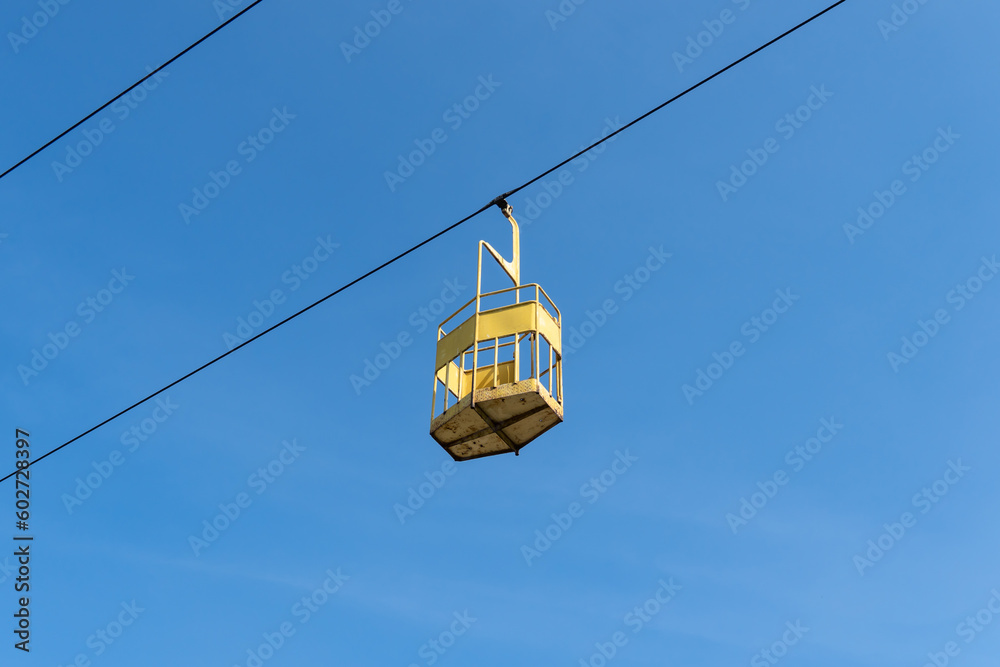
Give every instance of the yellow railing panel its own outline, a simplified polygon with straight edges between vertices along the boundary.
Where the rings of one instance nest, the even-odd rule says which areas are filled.
[[[539,305],[538,310],[538,331],[544,336],[551,346],[554,351],[561,357],[562,356],[561,347],[561,329],[551,315],[543,308]]]
[[[475,341],[475,330],[476,316],[474,315],[467,320],[450,333],[438,340],[435,370],[439,370],[458,357],[460,353],[471,347]]]
[[[497,308],[480,314],[479,340],[488,340],[510,336],[517,334],[536,330],[537,314],[537,306],[535,302],[525,302],[523,303]]]
[[[515,373],[514,375],[515,366],[513,360],[497,364],[496,369],[496,377],[494,377],[494,365],[489,365],[478,368],[476,372],[476,389],[492,388],[499,385],[508,384],[515,382]],[[465,379],[462,386],[468,391],[471,386],[472,380],[472,371],[468,369],[465,373]]]
[[[450,391],[460,398],[468,391],[463,391],[469,384],[462,376],[461,370],[457,364],[453,363],[447,364],[437,372],[437,377],[442,384],[445,384]]]

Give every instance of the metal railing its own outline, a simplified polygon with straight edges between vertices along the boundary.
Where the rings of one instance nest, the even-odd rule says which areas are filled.
[[[537,329],[475,341],[435,371],[432,412],[432,420],[449,409],[453,399],[456,404],[471,393],[475,399],[475,390],[487,388],[479,386],[480,373],[489,368],[492,389],[508,382],[501,382],[501,378],[517,383],[523,379],[537,379],[561,405],[562,398],[561,354],[554,349],[553,344]],[[484,299],[514,293],[516,304],[535,303],[548,314],[561,331],[561,312],[539,284],[528,284],[476,295],[440,324],[438,330],[438,342],[474,317],[509,307],[510,303],[494,308],[482,309]],[[529,342],[529,364],[527,377],[521,378],[521,347],[526,338]],[[474,303],[477,309],[446,333],[445,327]],[[492,364],[478,366],[479,354],[492,354]],[[438,410],[438,392],[442,385],[445,391],[442,408]],[[522,301],[522,290],[532,290],[534,298]],[[501,360],[501,355],[512,347],[509,359]],[[540,344],[545,341],[545,350]]]
[[[561,312],[541,286],[537,284],[527,284],[477,295],[473,297],[439,325],[438,334],[438,341],[450,332],[444,332],[444,327],[472,304],[477,303],[475,314],[481,314],[498,308],[481,309],[481,301],[486,298],[510,292],[517,292],[515,303],[522,303],[520,296],[520,290],[533,289],[536,297],[527,302],[533,301],[539,304],[552,317],[552,313],[538,297],[543,296],[555,314],[553,318],[561,327]]]

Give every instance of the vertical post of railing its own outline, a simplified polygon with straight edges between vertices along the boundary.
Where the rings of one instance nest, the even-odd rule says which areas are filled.
[[[432,420],[437,416],[436,409],[436,399],[437,389],[439,382],[438,374],[438,370],[436,367],[436,359],[435,359],[434,382],[434,386],[432,394]],[[442,334],[442,330],[439,326],[437,339],[440,341]]]
[[[437,387],[439,383],[437,376],[437,371],[435,371],[434,384],[432,395],[432,421],[436,416],[436,397]]]
[[[556,358],[556,364],[558,371],[558,399],[561,406],[563,403],[563,387],[562,364],[562,360],[561,355]]]
[[[464,396],[464,388],[463,384],[465,377],[466,350],[463,350],[461,354],[461,362],[459,368],[460,373],[459,380],[459,393],[458,400],[460,401]]]
[[[479,244],[477,276],[476,308],[475,313],[473,347],[473,364],[471,382],[470,406],[475,406],[475,390],[477,379],[479,335],[480,331],[480,319],[482,291],[482,270],[483,250],[485,242],[481,240]]]
[[[537,332],[531,333],[531,341],[532,357],[531,361],[532,371],[532,378],[539,379],[538,371],[539,361],[538,336]]]
[[[514,381],[516,384],[520,379],[520,369],[519,365],[520,355],[519,351],[521,346],[520,333],[518,332],[514,334],[513,344],[514,348],[513,356],[514,362]]]
[[[550,395],[552,394],[553,382],[552,375],[553,377],[553,353],[551,343],[548,346],[548,367],[549,383],[549,387],[548,387]]]
[[[452,392],[451,388],[450,379],[451,368],[454,364],[451,362],[449,362],[446,372],[446,392],[445,405],[444,407],[446,411],[449,406],[449,396]]]

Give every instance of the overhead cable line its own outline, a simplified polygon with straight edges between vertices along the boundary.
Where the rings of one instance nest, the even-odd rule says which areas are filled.
[[[848,0],[839,1],[689,88],[573,156],[518,187],[496,198],[470,214],[334,291],[242,343],[140,400],[31,462],[30,466],[50,456],[143,404],[262,337],[394,263],[479,215],[495,205],[502,205],[507,197],[517,193],[624,131],[739,64],[824,15]],[[0,483],[16,475],[16,471],[0,479]]]
[[[333,292],[293,314],[233,348],[149,395],[54,449],[35,459],[26,468],[46,458],[159,395],[276,329],[390,265],[452,230],[488,209],[494,204],[491,202],[480,209],[382,264],[339,288]],[[0,479],[0,483],[17,474],[16,471]]]
[[[504,195],[503,199],[517,193],[558,170],[621,133],[663,109],[667,106],[697,89],[805,26],[821,17],[847,1],[839,0],[825,9],[778,36],[699,82],[613,132],[548,170]]]
[[[0,180],[14,171],[95,116],[119,99],[138,87],[227,26],[264,0],[254,0],[254,1],[176,55],[118,94],[71,126],[0,174]]]

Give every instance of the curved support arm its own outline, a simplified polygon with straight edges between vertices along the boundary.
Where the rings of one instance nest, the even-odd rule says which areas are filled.
[[[512,226],[512,238],[513,256],[512,260],[508,261],[486,241],[480,241],[479,264],[477,283],[477,294],[482,294],[482,249],[486,248],[513,282],[516,288],[520,286],[520,250],[519,227],[512,214],[512,208],[505,200],[501,199],[496,202]]]
[[[516,286],[520,286],[520,244],[519,227],[512,214],[512,207],[504,200],[499,200],[498,205],[512,226],[512,238],[513,258],[510,263],[512,271],[508,270],[509,275],[513,272],[512,278]],[[497,259],[502,260],[502,258]]]
[[[507,261],[486,241],[481,240],[479,245],[477,278],[476,311],[477,315],[474,335],[477,342],[479,339],[479,320],[478,315],[481,311],[482,287],[482,269],[483,257],[482,248],[486,248],[511,279],[516,287],[520,287],[520,255],[519,228],[512,214],[512,208],[502,196],[494,201],[512,225],[513,249],[513,256],[512,261]],[[479,345],[478,341],[474,346],[473,352],[472,387],[476,387],[477,377]],[[519,366],[518,345],[514,348],[514,357],[515,379]],[[471,405],[475,408],[475,391],[472,392]],[[516,290],[516,298],[520,303],[520,291]]]

